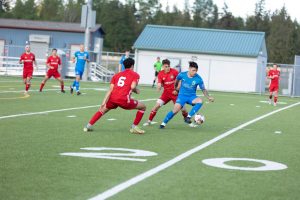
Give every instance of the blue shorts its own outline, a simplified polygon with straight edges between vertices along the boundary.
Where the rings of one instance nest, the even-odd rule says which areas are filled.
[[[197,98],[199,97],[195,95],[188,96],[184,95],[178,95],[176,102],[177,103],[181,105],[182,107],[186,104],[188,104],[192,105],[192,101]]]
[[[80,79],[82,79],[83,71],[75,70],[75,74],[76,76],[80,76]]]

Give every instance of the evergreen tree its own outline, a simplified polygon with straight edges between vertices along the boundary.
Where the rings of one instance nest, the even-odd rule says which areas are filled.
[[[9,16],[10,6],[10,0],[0,0],[0,17],[7,17]]]
[[[297,39],[295,34],[296,32],[294,24],[289,16],[285,7],[283,7],[279,12],[278,10],[274,12],[271,18],[272,20],[270,26],[270,34],[268,38],[267,37],[268,45],[268,53],[269,61],[273,62],[282,63],[293,63],[294,61],[294,56],[296,52],[297,47],[296,44]]]
[[[63,1],[61,0],[42,0],[41,5],[41,9],[39,15],[41,20],[50,21],[62,21],[63,17],[64,10]]]

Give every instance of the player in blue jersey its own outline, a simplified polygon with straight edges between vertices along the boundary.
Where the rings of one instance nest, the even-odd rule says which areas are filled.
[[[202,99],[196,95],[196,91],[198,86],[199,86],[203,93],[205,97],[207,97],[210,102],[214,102],[214,98],[208,94],[208,92],[205,88],[202,78],[197,74],[198,68],[198,66],[196,62],[189,62],[189,70],[185,72],[180,73],[176,78],[175,87],[177,92],[179,92],[178,95],[176,102],[174,106],[173,110],[168,113],[163,121],[160,126],[160,128],[165,128],[166,124],[182,109],[185,104],[189,104],[193,106],[188,115],[185,119],[184,119],[186,123],[190,124],[192,122],[191,119],[200,109],[202,106]]]
[[[84,45],[80,45],[80,51],[75,52],[74,56],[72,59],[72,60],[74,64],[76,59],[75,73],[76,77],[75,81],[74,81],[72,86],[70,86],[70,91],[72,95],[74,87],[76,88],[77,95],[79,95],[81,94],[79,90],[80,85],[80,81],[84,72],[84,70],[86,62],[89,62],[89,56],[88,52],[84,51]]]
[[[129,54],[130,54],[129,50],[126,50],[124,56],[123,54],[119,62],[119,72],[121,72],[125,70],[125,67],[123,63],[125,59],[129,58]]]

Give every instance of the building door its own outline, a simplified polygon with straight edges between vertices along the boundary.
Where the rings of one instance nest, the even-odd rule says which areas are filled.
[[[32,54],[33,53],[34,53],[37,59],[46,59],[48,57],[49,45],[48,43],[40,42],[31,42],[30,45]]]

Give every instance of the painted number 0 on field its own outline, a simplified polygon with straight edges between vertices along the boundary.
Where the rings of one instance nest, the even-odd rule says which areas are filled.
[[[90,151],[99,151],[97,152],[74,152],[60,153],[60,155],[67,156],[72,156],[88,158],[96,158],[107,159],[122,160],[135,161],[144,162],[148,159],[134,158],[131,157],[142,157],[155,156],[158,154],[154,152],[153,152],[135,149],[120,148],[102,147],[88,147],[84,148],[80,148],[81,150]],[[114,153],[110,151],[118,151]],[[125,153],[120,153],[120,152],[124,152]],[[102,152],[105,151],[107,152]]]

